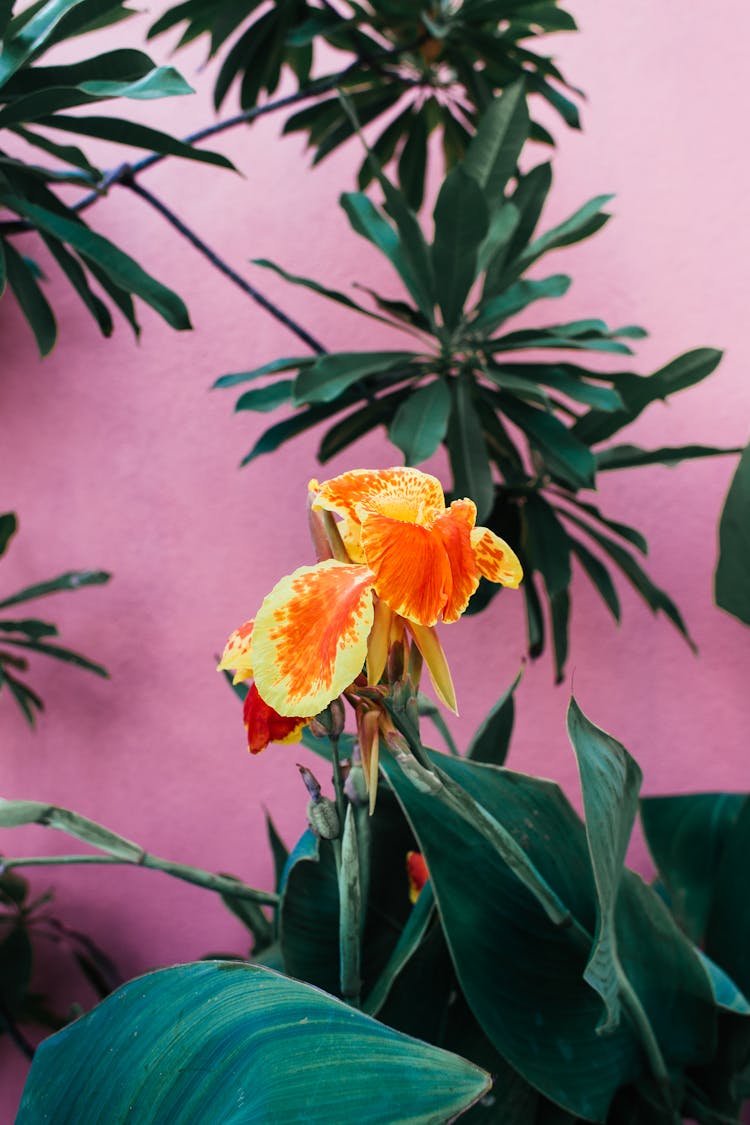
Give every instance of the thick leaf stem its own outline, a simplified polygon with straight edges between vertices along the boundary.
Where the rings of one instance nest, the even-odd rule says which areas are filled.
[[[246,294],[292,332],[318,355],[325,354],[326,350],[320,342],[264,296],[233,269],[169,208],[156,196],[134,180],[132,176],[120,182],[151,205],[217,269],[227,277]]]
[[[161,871],[174,877],[220,894],[271,906],[278,906],[279,898],[276,894],[255,889],[229,876],[220,875],[157,857],[144,852],[138,860],[124,857],[92,854],[3,858],[1,868],[3,872],[22,867],[93,864],[138,866]]]

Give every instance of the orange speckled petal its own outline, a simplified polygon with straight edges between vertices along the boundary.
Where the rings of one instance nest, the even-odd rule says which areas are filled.
[[[260,753],[270,743],[292,743],[300,741],[302,731],[308,719],[297,717],[281,716],[262,699],[254,683],[250,688],[243,705],[243,715],[248,738],[248,748],[252,754]]]
[[[315,715],[321,711],[359,676],[366,658],[368,636],[372,627],[374,615],[372,589],[374,576],[367,568],[329,560],[312,567],[302,567],[280,581],[265,599],[256,617],[253,638],[253,656],[256,682],[262,698],[281,715]]]
[[[234,631],[229,637],[217,669],[221,671],[235,669],[235,675],[233,680],[234,684],[253,677],[251,657],[251,643],[254,623],[251,619]]]
[[[458,714],[455,692],[448,664],[435,629],[410,623],[409,628],[428,669],[433,686],[438,696],[445,705],[456,714]]]
[[[397,467],[384,470],[355,470],[325,482],[318,487],[314,507],[323,507],[356,522],[361,522],[363,513],[376,512],[411,523],[428,524],[446,510],[442,486],[436,478],[412,468]]]
[[[361,528],[358,521],[345,517],[337,525],[342,541],[351,560],[356,563],[365,563],[365,558],[361,543]]]
[[[378,596],[385,600],[395,613],[419,624],[430,626],[436,623],[451,592],[452,581],[448,557],[441,537],[428,528],[378,514],[368,514],[362,523],[362,543],[368,568],[375,574],[374,586]]]
[[[523,577],[523,571],[519,560],[507,543],[487,528],[479,527],[471,531],[471,543],[479,573],[489,580],[513,588],[518,587]]]
[[[471,533],[476,517],[476,507],[471,500],[460,500],[452,503],[448,512],[434,523],[432,530],[441,537],[449,562],[452,581],[451,591],[443,611],[443,619],[445,623],[455,622],[460,618],[479,583],[479,574],[471,542]]]

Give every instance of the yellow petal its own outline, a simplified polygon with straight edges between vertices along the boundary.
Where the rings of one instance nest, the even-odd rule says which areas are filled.
[[[518,588],[523,576],[523,571],[519,560],[508,544],[488,528],[478,527],[471,530],[471,543],[479,573],[489,580],[513,588]]]
[[[387,662],[393,612],[387,604],[380,599],[376,599],[374,607],[374,623],[369,637],[367,651],[367,680],[369,686],[375,686],[379,683],[382,676]]]
[[[365,661],[368,639],[374,616],[372,589],[374,576],[367,568],[328,560],[311,567],[302,567],[280,581],[266,598],[256,616],[253,637],[253,655],[255,678],[261,697],[282,716],[315,715],[321,711],[359,676]]]
[[[397,467],[383,470],[355,470],[324,482],[315,489],[317,496],[313,506],[325,508],[356,522],[361,522],[363,512],[375,512],[411,523],[427,524],[445,512],[445,502],[441,483],[434,477],[409,467]]]
[[[436,623],[451,593],[452,581],[448,557],[440,536],[426,527],[384,515],[374,513],[367,514],[362,524],[362,542],[368,567],[375,575],[374,585],[378,596],[385,600],[395,613],[423,625],[430,626]]]
[[[447,661],[435,629],[421,626],[410,621],[408,626],[427,666],[433,686],[439,698],[449,709],[458,714],[455,691]]]
[[[235,669],[235,674],[233,681],[236,684],[253,676],[251,653],[251,643],[254,623],[251,619],[234,631],[229,637],[217,669],[219,671]]]
[[[371,816],[374,812],[377,794],[379,763],[379,733],[380,713],[377,709],[358,714],[358,738],[363,770],[367,791],[369,795],[369,810]]]

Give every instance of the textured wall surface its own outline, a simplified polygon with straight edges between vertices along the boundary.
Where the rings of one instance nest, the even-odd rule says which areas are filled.
[[[301,751],[279,746],[252,760],[245,750],[239,707],[213,666],[228,631],[251,615],[278,577],[311,558],[304,520],[305,483],[318,473],[315,434],[239,472],[237,466],[268,418],[232,414],[233,393],[208,390],[217,376],[301,351],[299,343],[218,274],[147,206],[120,187],[90,213],[90,219],[187,300],[196,330],[177,335],[144,308],[141,344],[121,325],[111,341],[101,341],[79,303],[49,269],[62,329],[58,346],[44,363],[11,300],[0,303],[0,510],[17,510],[22,529],[0,572],[3,592],[78,566],[111,569],[111,585],[49,600],[39,610],[61,624],[63,640],[111,669],[110,682],[39,660],[32,679],[49,708],[33,734],[7,699],[0,697],[1,793],[71,806],[165,856],[237,874],[256,885],[271,886],[271,865],[263,831],[265,806],[290,844],[303,828],[305,800],[294,765]],[[652,334],[638,349],[637,370],[649,372],[690,346],[711,345],[727,349],[720,371],[703,385],[647,412],[627,436],[646,446],[686,442],[744,444],[750,424],[746,273],[750,253],[742,99],[750,15],[741,0],[686,8],[676,0],[609,5],[571,0],[582,33],[555,39],[551,47],[567,75],[588,93],[582,135],[553,122],[559,140],[548,226],[597,193],[615,191],[614,220],[589,243],[558,252],[552,268],[572,273],[576,282],[564,301],[533,314],[558,319],[600,315],[611,323],[643,323]],[[510,766],[559,779],[577,802],[577,778],[563,720],[571,683],[586,713],[623,741],[644,767],[646,793],[748,787],[747,748],[749,632],[712,605],[717,519],[734,465],[729,458],[677,467],[640,469],[602,479],[601,505],[609,514],[638,524],[650,542],[649,572],[675,596],[701,649],[697,659],[667,620],[656,620],[623,588],[624,620],[618,631],[585,581],[575,581],[569,678],[555,689],[547,658],[525,670]],[[264,256],[343,288],[356,279],[396,293],[396,282],[348,226],[336,200],[352,183],[357,153],[350,147],[312,172],[298,138],[280,139],[281,119],[272,117],[218,140],[245,176],[168,160],[143,179],[215,248],[332,348],[363,347],[388,339],[359,318],[261,273],[247,259]],[[57,913],[94,935],[127,975],[216,951],[244,951],[242,928],[206,893],[147,871],[76,870],[64,876],[37,870],[33,888],[57,887]],[[507,591],[486,614],[444,630],[457,685],[462,715],[451,726],[463,742],[517,672],[524,646],[522,598]],[[178,55],[177,64],[200,91],[194,98],[147,106],[148,118],[179,135],[213,118],[201,52]],[[378,434],[330,464],[330,472],[396,463],[396,455]],[[1,1118],[11,1118],[23,1071],[8,1043],[0,1040]],[[40,828],[0,840],[4,853],[71,851],[63,838]],[[55,958],[43,967],[44,984],[55,978]],[[648,860],[636,849],[632,861],[647,871]]]

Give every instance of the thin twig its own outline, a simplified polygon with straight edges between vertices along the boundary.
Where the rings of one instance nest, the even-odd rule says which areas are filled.
[[[207,259],[246,294],[292,332],[318,355],[326,354],[326,350],[320,342],[264,296],[233,269],[204,242],[169,208],[151,192],[131,178],[122,176],[119,182],[141,197],[155,209]]]

